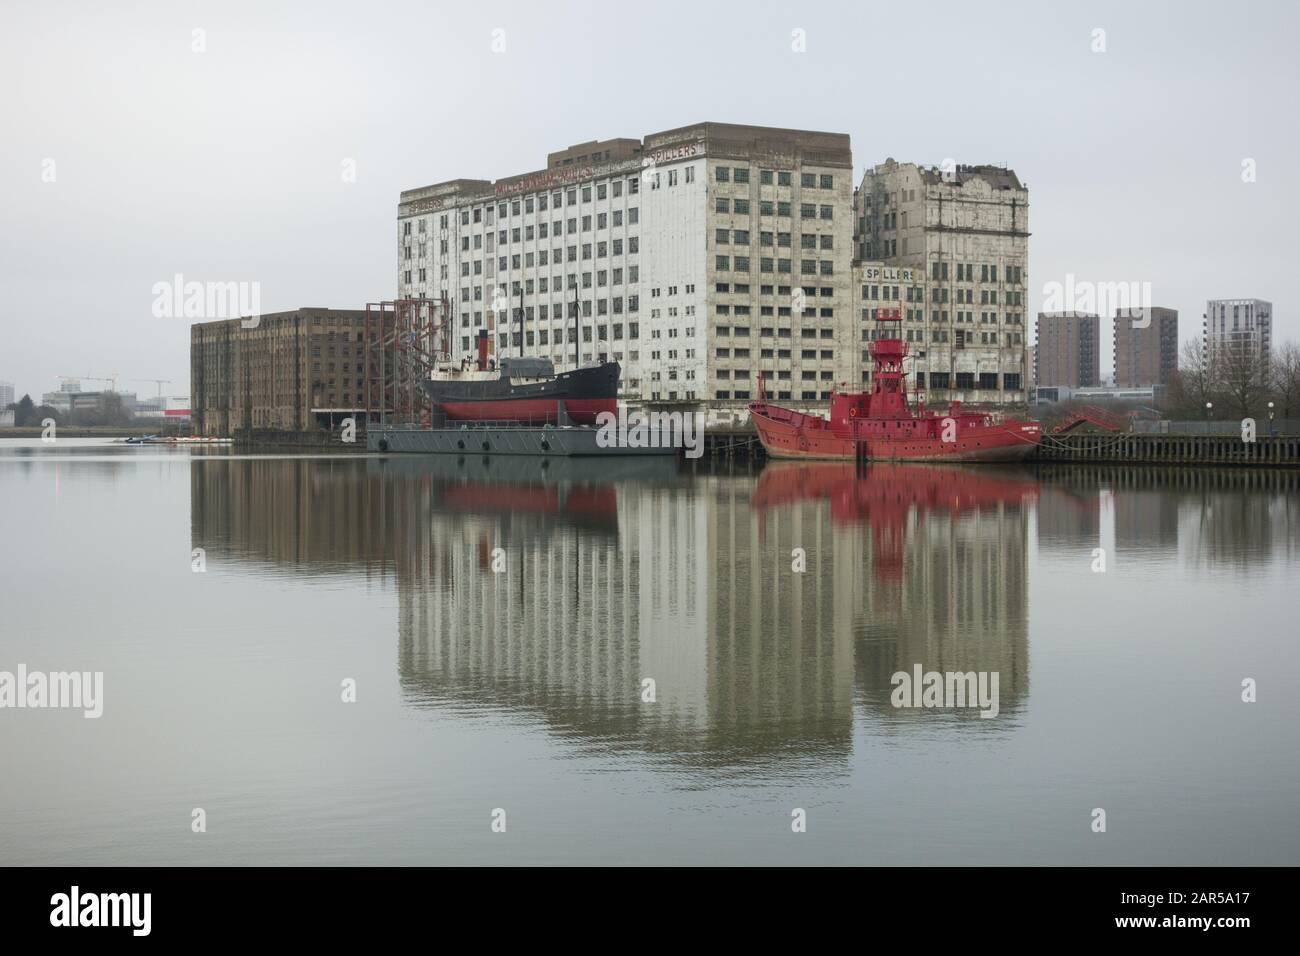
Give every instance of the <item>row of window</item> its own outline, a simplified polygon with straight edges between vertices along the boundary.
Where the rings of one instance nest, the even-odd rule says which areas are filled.
[[[1023,332],[1004,331],[1000,341],[998,331],[980,331],[979,336],[979,344],[990,345],[1006,344],[1011,345],[1023,344]],[[976,334],[975,330],[953,329],[951,339],[957,349],[976,344]],[[864,328],[861,333],[862,340],[877,340],[898,337],[899,330],[870,329]],[[929,329],[929,343],[946,343],[950,341],[950,330],[946,328]],[[906,342],[926,343],[926,329],[904,329],[903,332]],[[865,351],[862,356],[868,356]]]
[[[1008,312],[1003,314],[1002,324],[1024,325],[1024,313]],[[924,322],[925,312],[922,308],[906,309],[904,317],[909,322]],[[975,323],[975,313],[970,311],[958,311],[953,314],[955,323]],[[999,324],[998,313],[990,311],[980,312],[979,324]],[[936,323],[949,321],[949,312],[945,310],[931,310],[931,321]],[[864,307],[861,311],[861,321],[866,322],[874,321],[878,310]]]
[[[715,315],[722,317],[733,316],[743,318],[751,315],[751,307],[747,306],[718,304],[715,308]],[[830,319],[834,318],[834,308],[807,306],[797,313],[804,317]],[[796,312],[790,307],[760,306],[759,317],[768,317],[789,318]]]
[[[715,197],[715,212],[725,214],[750,215],[752,207],[751,200],[741,198]],[[830,205],[810,203],[801,203],[799,209],[799,219],[816,219],[831,221],[834,217],[834,207]],[[763,200],[758,203],[760,216],[792,218],[792,203],[785,201],[771,201]]]
[[[750,400],[751,395],[749,390],[717,390],[715,396],[719,400]],[[806,390],[801,392],[800,399],[805,401],[828,400],[831,395],[831,391],[827,390],[819,392],[814,390]],[[775,397],[779,400],[792,400],[792,393],[788,391],[778,391]]]
[[[979,264],[981,282],[993,282],[1002,281],[1013,284],[1023,284],[1023,266],[1006,265],[1003,269],[1003,277],[1000,281],[998,277],[999,270],[996,264]],[[955,263],[956,282],[975,282],[975,263]],[[946,281],[949,276],[949,263],[945,261],[931,262],[931,280]]]
[[[529,347],[554,345],[573,344],[577,336],[565,327],[559,327],[552,329],[528,330],[524,332],[505,330],[499,332],[497,338],[501,349],[518,348],[522,345]],[[583,326],[581,330],[581,343],[590,343],[594,340],[601,341],[623,341],[625,330],[624,323],[613,323],[609,325],[599,324],[593,331],[593,326]],[[627,339],[639,339],[639,323],[628,323],[626,329]],[[467,353],[470,349],[471,337],[462,337],[462,349]],[[631,352],[630,361],[638,361],[638,352]]]
[[[752,329],[748,326],[717,326],[714,333],[718,337],[749,337]],[[802,328],[800,338],[809,339],[819,338],[825,340],[834,340],[834,328]],[[791,330],[786,328],[775,330],[771,327],[761,327],[759,336],[766,337],[773,337],[775,333],[779,331],[780,337],[791,337]]]
[[[623,238],[610,241],[603,241],[547,250],[498,257],[497,263],[500,270],[527,268],[552,264],[552,251],[555,264],[563,261],[574,262],[579,261],[579,253],[582,262],[597,258],[623,255],[625,246]],[[471,275],[471,266],[474,275],[483,275],[483,259],[461,262],[461,277]],[[626,249],[628,256],[639,253],[639,237],[632,236],[627,238]],[[441,266],[441,277],[447,278],[447,264]]]
[[[498,261],[500,269],[506,269],[508,260],[512,268],[520,268],[521,261],[530,269],[536,263],[540,265],[548,265],[554,252],[554,261],[560,262],[567,252],[567,261],[577,261],[580,248],[582,260],[591,260],[594,250],[597,257],[604,257],[611,254],[622,255],[624,251],[624,238],[616,238],[593,243],[576,244],[549,250],[545,249],[522,254],[516,253],[510,256],[499,256]],[[639,236],[629,236],[625,241],[628,255],[639,253]],[[482,274],[483,259],[473,260],[474,274]],[[471,261],[461,261],[461,275],[468,275],[471,267]],[[405,246],[403,252],[404,259],[410,261],[413,246]],[[448,265],[443,263],[440,267],[442,275],[446,277]],[[421,247],[418,258],[423,260],[424,252]],[[494,251],[489,243],[488,253]]]
[[[666,177],[667,187],[674,187],[678,185],[680,172],[684,174],[682,178],[685,184],[693,183],[695,179],[695,166],[688,166],[681,170],[675,169],[667,170]],[[661,187],[661,173],[657,171],[650,175],[650,188],[655,191]]]
[[[522,290],[526,295],[540,294],[561,295],[566,287],[562,276],[557,275],[550,279],[544,276],[535,280],[530,278],[521,282],[517,280],[511,282],[510,298],[517,298]],[[581,273],[581,288],[603,287],[607,285],[623,286],[623,269],[618,268],[610,270],[599,270]],[[460,287],[460,302],[465,303],[471,301],[483,301],[489,297],[490,286],[475,285]],[[627,272],[627,282],[634,285],[639,281],[637,266],[629,266]],[[568,274],[567,290],[579,289],[578,274]],[[409,285],[412,281],[412,270],[405,270],[403,281]],[[419,274],[420,283],[426,282],[426,270],[420,269]],[[633,294],[628,299],[634,309],[639,297]],[[492,290],[504,293],[505,285]]]
[[[629,196],[639,193],[639,176],[632,176],[590,185],[570,188],[502,202],[477,206],[460,210],[461,225],[467,226],[473,223],[493,224],[494,214],[498,219],[554,209],[579,205],[579,196],[583,204],[596,200],[621,197],[624,193],[624,183]],[[439,218],[439,229],[445,231],[450,227],[450,214],[441,214]],[[426,233],[428,219],[423,217],[418,220],[417,233]],[[411,219],[403,223],[403,235],[411,235]]]
[[[665,394],[658,391],[652,391],[650,397],[650,401],[678,401],[678,391],[669,391]],[[696,393],[692,390],[688,390],[683,393],[683,400],[690,401],[696,399]]]
[[[579,204],[623,196],[625,181],[627,194],[633,195],[639,192],[639,176],[633,176],[585,186],[568,188],[493,204],[486,204],[460,210],[461,224],[467,226],[473,223],[492,224],[494,216],[498,219]],[[686,166],[680,170],[674,169],[653,173],[650,180],[651,188],[659,188],[665,174],[668,186],[677,186],[679,171],[685,183],[694,182],[695,166]],[[746,184],[751,180],[749,167],[732,167],[718,166],[715,171],[716,181]],[[805,189],[834,189],[834,177],[830,174],[801,173],[800,186]],[[792,172],[786,171],[760,170],[760,182],[765,185],[792,186]],[[439,228],[445,231],[450,227],[450,213],[439,216]],[[422,217],[417,222],[417,233],[427,233],[428,217]],[[412,235],[412,219],[403,222],[403,235]],[[762,214],[790,215],[789,203],[780,203],[786,210],[780,213],[769,211]],[[822,218],[830,219],[829,206],[821,206]],[[816,213],[803,212],[803,218],[812,218]],[[805,204],[804,209],[816,209],[811,204]]]
[[[751,231],[746,229],[715,228],[715,245],[751,245]],[[823,234],[807,233],[800,236],[800,248],[810,250],[833,250],[833,234]],[[788,248],[792,248],[792,235],[788,232],[759,231],[759,246]]]
[[[657,350],[650,352],[650,357],[651,361],[659,361],[664,357],[664,352]],[[666,355],[668,360],[677,360],[679,355],[679,350],[675,349],[666,350]],[[693,359],[696,354],[696,350],[692,348],[683,350],[685,359]]]
[[[598,270],[582,273],[582,288],[591,288],[594,280],[596,286],[602,287],[611,284],[616,286],[624,284],[624,269],[620,267],[609,270]],[[556,275],[552,282],[547,276],[523,279],[522,289],[529,295],[533,294],[535,289],[542,294],[550,293],[559,294],[563,287],[562,276]],[[639,267],[634,265],[627,268],[627,282],[633,284],[639,282]],[[577,274],[569,274],[568,289],[578,288]],[[484,287],[474,287],[473,296],[475,300],[481,300],[484,296]],[[520,280],[513,280],[511,284],[513,296],[517,296],[521,290]],[[469,286],[461,288],[461,301],[468,301]],[[426,281],[426,270],[419,269],[419,279],[422,283]],[[504,292],[505,285],[495,287]]]
[[[835,378],[834,370],[801,370],[800,379],[805,382],[825,381],[833,382]],[[719,380],[748,380],[751,376],[751,371],[746,369],[716,369],[715,378]],[[790,373],[786,370],[777,370],[776,377],[778,381],[790,380]],[[765,378],[771,373],[762,373]]]
[[[751,271],[751,258],[747,256],[734,256],[717,255],[715,259],[715,270],[719,272],[733,271],[747,273]],[[800,274],[810,275],[830,276],[834,274],[834,260],[814,260],[802,259]],[[759,272],[766,273],[792,274],[792,259],[762,257],[760,261]]]
[[[751,348],[716,348],[715,357],[721,359],[749,359],[751,354]],[[834,349],[801,349],[801,360],[825,361],[834,359]],[[764,348],[760,350],[760,358],[769,359],[774,357],[784,360],[790,360],[792,356],[792,350],[787,348],[775,349]]]
[[[636,296],[624,298],[617,295],[609,299],[585,300],[580,305],[571,302],[555,305],[553,309],[547,305],[510,308],[509,322],[558,321],[575,317],[579,311],[584,317],[609,315],[636,314],[640,308]],[[484,311],[461,312],[461,327],[466,328],[483,326]],[[631,328],[636,329],[637,323],[633,322]],[[501,321],[508,321],[503,317]]]
[[[896,286],[870,284],[861,286],[861,297],[865,300],[888,301],[900,301],[900,294],[906,292],[906,302],[925,302],[924,286]],[[931,301],[937,303],[945,303],[950,301],[950,291],[955,291],[957,304],[974,304],[974,289],[961,289],[951,290],[942,287],[931,289]],[[1017,290],[1006,290],[1003,305],[1024,306],[1024,292]],[[998,305],[998,291],[994,289],[980,289],[980,305]]]
[[[716,166],[715,171],[715,181],[721,183],[730,182],[740,184],[750,183],[750,169],[746,167],[736,167]],[[800,187],[807,189],[818,188],[830,190],[834,188],[834,177],[830,174],[805,173],[800,173]],[[760,170],[760,184],[768,185],[791,186],[793,173],[788,171]]]
[[[737,283],[717,282],[715,286],[715,293],[724,294],[750,295],[750,288],[749,284]],[[771,296],[775,294],[782,297],[789,297],[793,289],[789,286],[775,286],[765,284],[760,286],[760,296]],[[824,297],[832,297],[836,294],[834,287],[823,287],[805,286],[800,289],[805,297],[816,297],[820,290],[820,295]]]
[[[928,372],[929,385],[930,389],[948,389],[955,376],[955,388],[959,390],[970,390],[978,388],[984,390],[998,390],[999,373],[950,372]],[[1003,390],[1018,391],[1021,387],[1021,375],[1017,373],[1003,373],[1001,377]],[[863,372],[863,380],[867,381],[871,372]],[[923,385],[926,373],[918,373]]]
[[[633,206],[625,210],[615,210],[611,213],[600,213],[556,220],[484,233],[465,234],[461,238],[460,249],[464,252],[486,248],[489,252],[493,251],[493,243],[502,246],[540,239],[589,232],[595,227],[596,231],[622,227],[625,223],[630,226],[639,224],[639,207]],[[448,239],[441,238],[438,247],[439,254],[449,254]],[[416,246],[420,258],[425,257],[428,244],[421,240]]]
[[[792,329],[788,327],[773,328],[763,326],[760,330],[760,337],[767,338],[792,339],[793,335]],[[801,338],[810,340],[818,338],[818,332],[822,333],[820,338],[833,340],[833,330],[825,329],[807,328],[801,330]],[[748,327],[735,327],[736,337],[748,338],[752,329]],[[738,349],[733,350],[738,357],[742,351],[748,355],[748,349]],[[723,355],[729,349],[721,348],[716,350],[716,354]],[[762,349],[765,355],[771,350]],[[720,334],[726,335],[730,333],[725,331]]]

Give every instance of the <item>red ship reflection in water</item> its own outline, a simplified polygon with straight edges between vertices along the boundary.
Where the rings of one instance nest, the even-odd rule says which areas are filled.
[[[401,534],[427,532],[431,521],[445,536],[435,538],[435,547],[450,547],[453,540],[474,541],[479,571],[492,570],[494,550],[516,553],[564,534],[581,534],[616,541],[620,531],[620,485],[632,480],[662,482],[674,480],[677,464],[675,458],[548,459],[529,456],[450,456],[444,455],[381,461],[373,464],[393,486],[410,489],[394,496],[394,525]],[[396,549],[399,572],[404,561],[421,551],[412,541],[412,549],[400,546]],[[416,506],[426,509],[423,518],[405,514],[404,509]]]
[[[440,498],[441,510],[454,513],[505,514],[563,516],[575,523],[613,524],[617,516],[617,493],[613,484],[570,487],[550,485],[466,483],[446,485],[442,488]]]
[[[750,504],[759,516],[759,533],[764,535],[766,512],[805,502],[829,501],[831,524],[843,526],[865,524],[871,528],[873,577],[881,581],[901,581],[904,570],[904,552],[909,514],[919,518],[946,514],[954,518],[985,509],[1019,505],[1037,500],[1040,485],[1033,476],[1021,470],[939,464],[875,464],[865,467],[854,463],[770,461],[762,471]]]

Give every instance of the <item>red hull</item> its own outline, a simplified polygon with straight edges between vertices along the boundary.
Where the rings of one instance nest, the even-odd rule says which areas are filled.
[[[750,405],[751,416],[766,451],[770,457],[787,459],[844,460],[1008,462],[1022,460],[1033,452],[1041,437],[1039,423],[1018,420],[989,424],[970,424],[967,416],[962,416],[953,439],[945,442],[942,437],[943,419],[897,421],[898,437],[870,434],[871,430],[881,429],[882,422],[858,421],[836,428],[825,418],[805,415],[759,402]]]
[[[534,399],[444,402],[438,406],[450,421],[502,421],[517,422],[531,425],[554,424],[558,416],[558,400],[553,398]],[[604,411],[617,415],[617,398],[565,399],[565,405],[569,418],[577,424],[595,425],[597,416]]]

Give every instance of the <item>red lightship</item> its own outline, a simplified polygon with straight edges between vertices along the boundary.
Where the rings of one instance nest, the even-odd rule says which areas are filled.
[[[989,413],[960,412],[960,402],[953,401],[947,414],[914,409],[908,400],[903,362],[909,347],[900,337],[879,338],[871,343],[874,368],[869,392],[833,392],[827,417],[802,413],[769,403],[760,377],[759,398],[748,406],[766,453],[775,458],[916,461],[1015,461],[1027,457],[1042,439],[1040,423],[1022,419],[1000,419]],[[901,322],[900,309],[879,309],[876,314],[877,322]]]

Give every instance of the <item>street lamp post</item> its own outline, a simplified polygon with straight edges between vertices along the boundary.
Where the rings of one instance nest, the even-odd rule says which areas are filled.
[[[1274,426],[1275,407],[1273,401],[1269,401],[1267,404],[1268,409],[1269,429],[1269,434],[1271,438],[1276,434]]]

